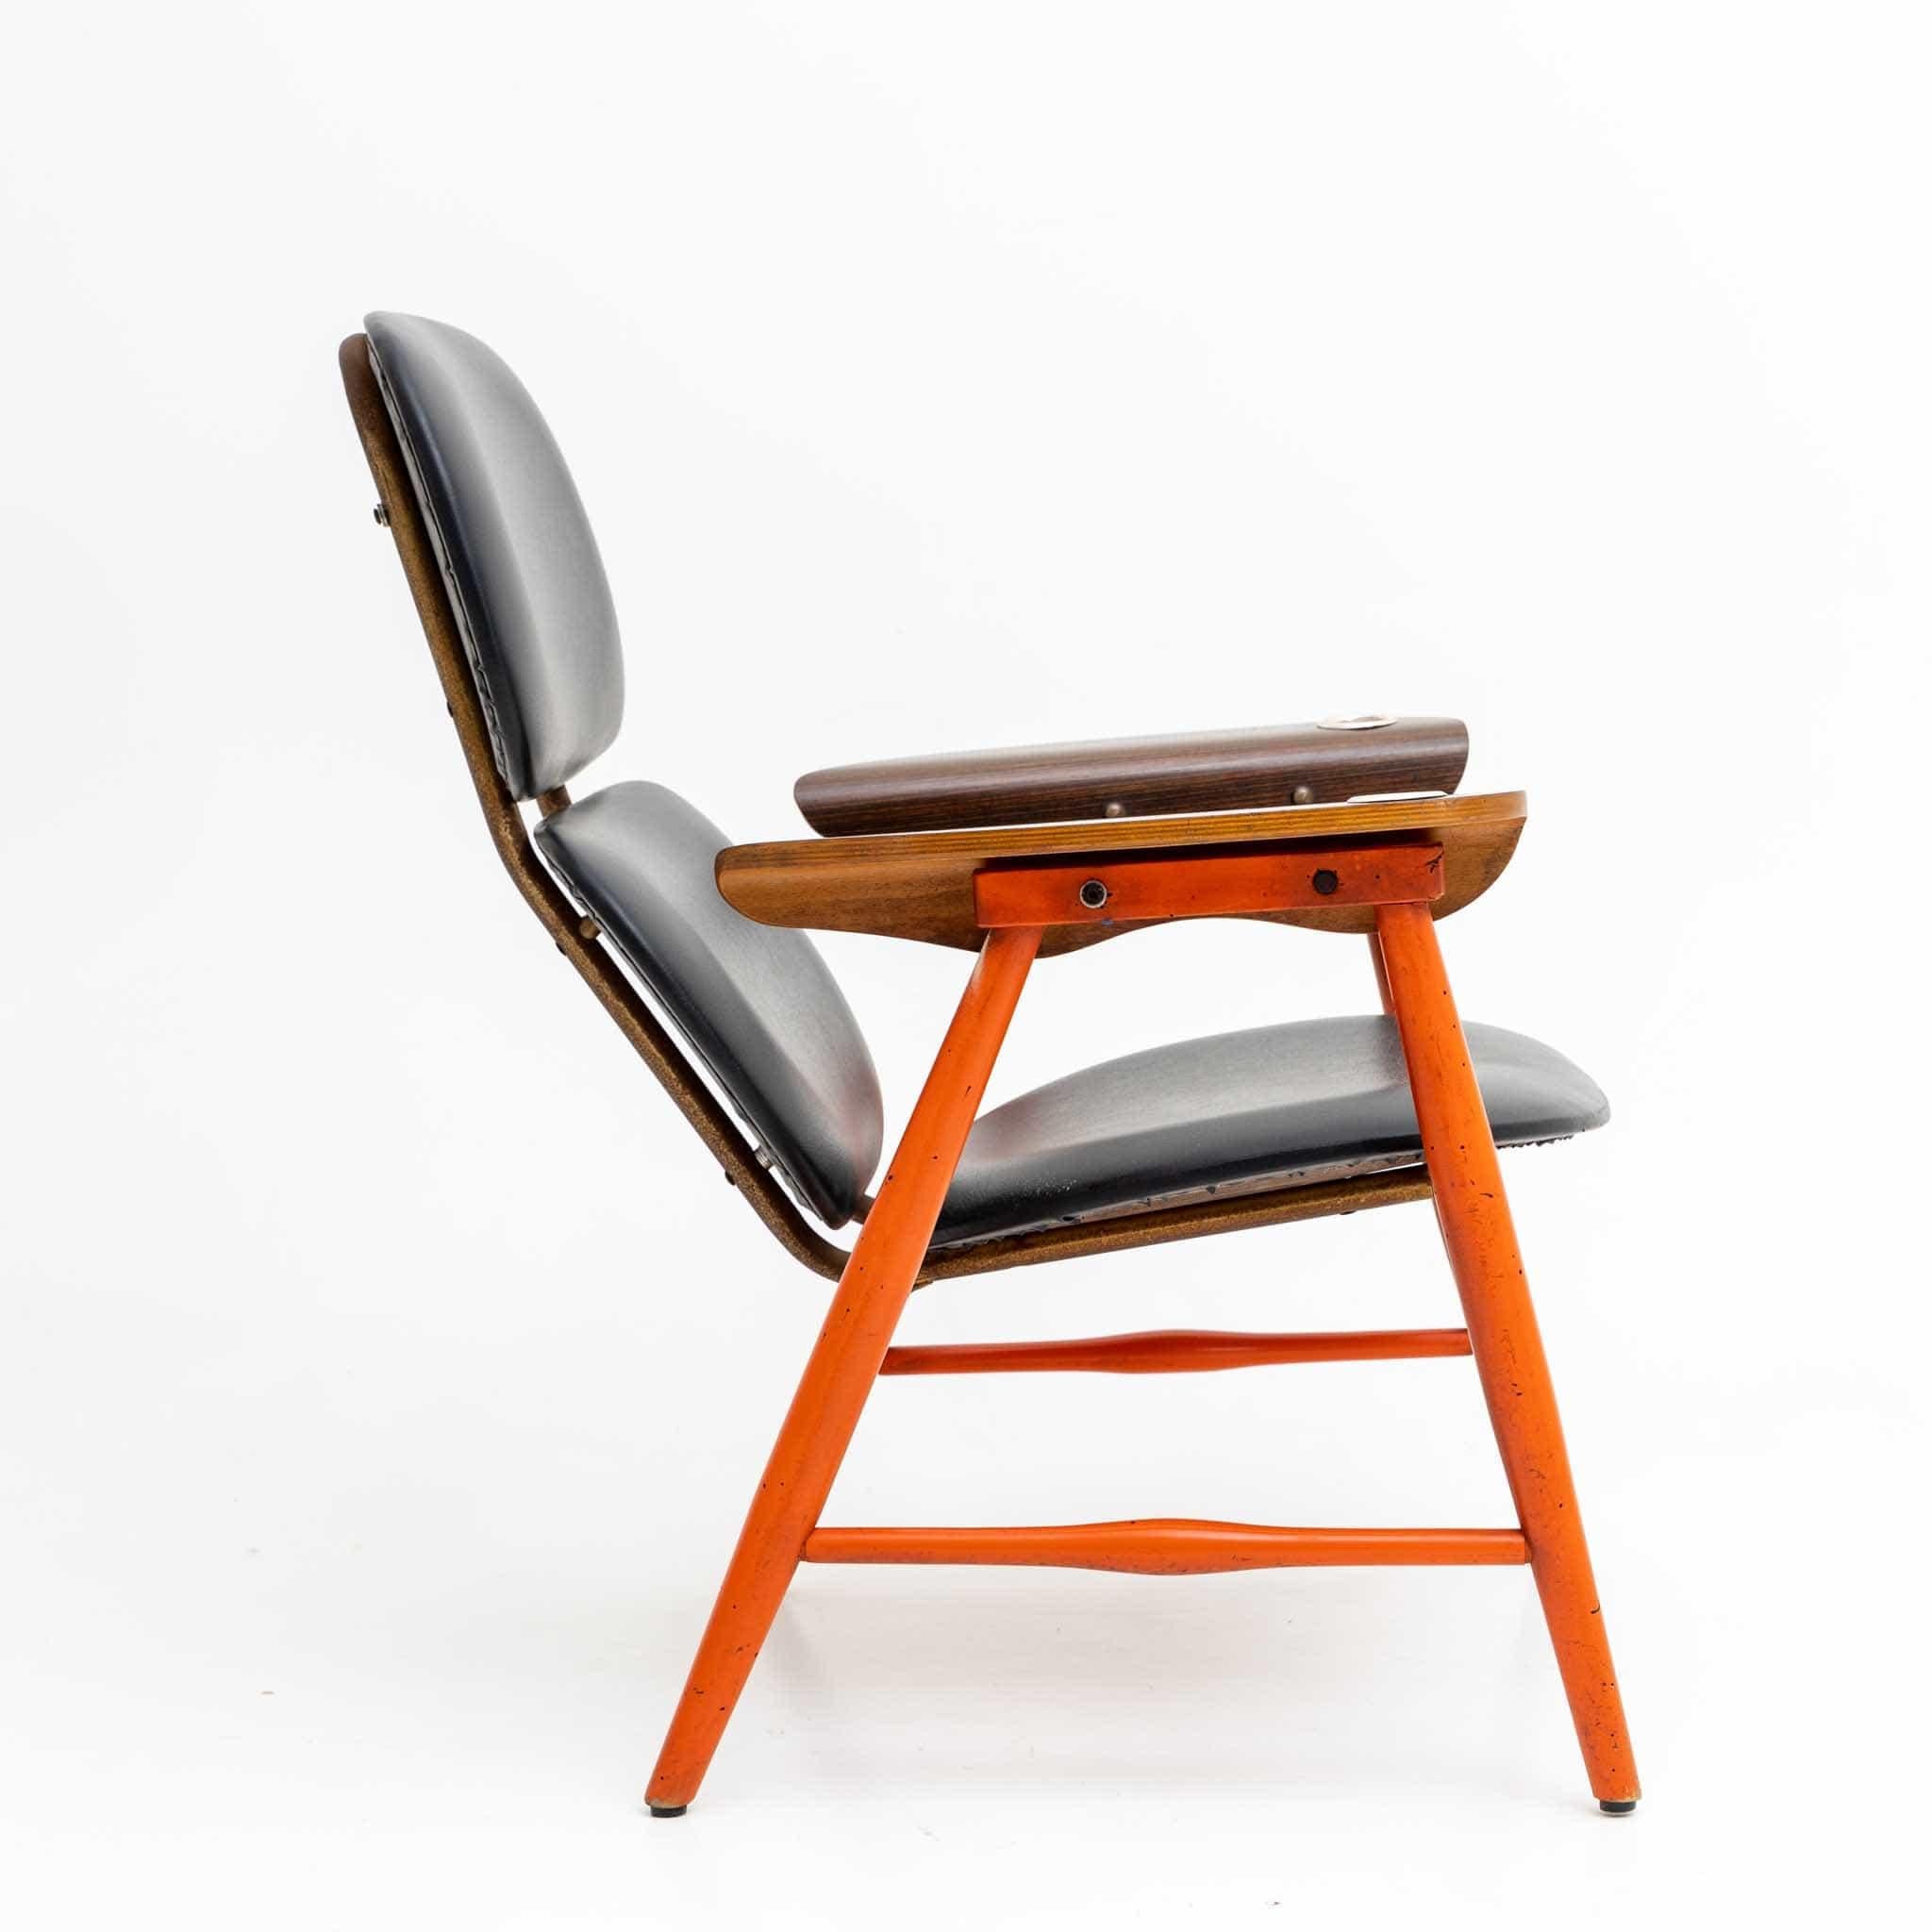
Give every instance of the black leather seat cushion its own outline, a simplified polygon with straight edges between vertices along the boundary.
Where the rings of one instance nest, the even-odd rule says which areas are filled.
[[[575,899],[591,913],[752,1129],[762,1150],[815,1214],[834,1227],[851,1219],[878,1163],[883,1132],[882,1099],[873,1060],[849,1008],[811,941],[803,932],[759,924],[734,910],[717,891],[715,856],[729,842],[722,831],[680,796],[658,784],[630,781],[598,791],[541,821],[535,841]]]
[[[1382,1017],[1348,1017],[1294,1023],[1180,1042],[1104,1063],[1035,1090],[982,1116],[972,1131],[934,1239],[949,1245],[1143,1208],[1167,1200],[1225,1190],[1307,1183],[1340,1174],[1420,1161],[1421,1141],[1394,1023]],[[1606,1096],[1588,1075],[1554,1049],[1503,1028],[1471,1024],[1465,1030],[1493,1131],[1499,1145],[1555,1140],[1600,1126],[1609,1116]]]

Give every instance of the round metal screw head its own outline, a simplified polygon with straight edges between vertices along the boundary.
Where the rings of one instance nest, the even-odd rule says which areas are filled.
[[[1108,890],[1103,881],[1096,879],[1090,879],[1081,886],[1078,896],[1082,905],[1091,909],[1098,909],[1106,905],[1109,896]]]
[[[1332,870],[1324,868],[1317,871],[1313,874],[1311,883],[1318,893],[1324,895],[1332,894],[1338,890],[1340,882],[1338,874]]]
[[[390,526],[391,519],[385,504],[378,502],[374,508],[374,520],[378,526],[386,528]]]

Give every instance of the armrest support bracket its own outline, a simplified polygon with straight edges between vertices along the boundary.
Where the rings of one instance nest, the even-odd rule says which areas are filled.
[[[1444,891],[1441,844],[1389,844],[1330,850],[1235,848],[1220,854],[1166,858],[1108,858],[1067,864],[984,870],[974,880],[974,914],[984,928],[1126,923],[1436,901]]]

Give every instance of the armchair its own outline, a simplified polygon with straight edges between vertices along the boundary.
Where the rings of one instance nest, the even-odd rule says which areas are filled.
[[[1449,719],[1374,720],[890,762],[808,774],[796,795],[818,838],[740,846],[666,787],[634,780],[573,799],[568,783],[615,738],[625,685],[614,613],[589,524],[556,443],[519,380],[485,344],[445,325],[385,312],[341,348],[347,398],[494,847],[529,906],[784,1249],[838,1288],[751,1507],[648,1788],[652,1813],[676,1817],[692,1801],[801,1562],[1051,1564],[1170,1574],[1300,1564],[1526,1564],[1538,1587],[1591,1790],[1606,1812],[1632,1810],[1640,1790],[1549,1375],[1500,1173],[1497,1146],[1566,1138],[1607,1118],[1601,1091],[1561,1054],[1516,1033],[1459,1022],[1435,930],[1502,874],[1526,817],[1522,793],[1458,795],[1467,735]],[[1357,1359],[1473,1357],[1517,1512],[1514,1524],[1478,1528],[1283,1527],[1185,1519],[1041,1526],[842,1527],[821,1515],[876,1376],[971,1373],[1162,1373]],[[1462,1327],[1335,1334],[1225,1334],[1189,1329],[1031,1343],[893,1344],[912,1289],[992,1270],[1431,1199],[1463,1310]],[[979,1115],[988,1076],[1034,964],[1173,918],[1241,917],[1365,938],[1380,1010],[1182,1041],[1081,1072]],[[884,1108],[863,1035],[807,932],[870,931],[973,952],[965,991],[877,1189]]]

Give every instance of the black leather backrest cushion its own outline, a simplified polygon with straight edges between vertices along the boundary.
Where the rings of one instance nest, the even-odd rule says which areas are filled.
[[[758,924],[730,908],[715,887],[714,859],[728,841],[719,828],[674,791],[654,783],[629,782],[594,792],[539,823],[535,841],[575,898],[591,913],[750,1124],[767,1159],[776,1166],[813,1212],[834,1227],[852,1218],[880,1159],[883,1103],[874,1064],[854,1016],[812,942],[804,932]]]
[[[373,362],[431,532],[490,725],[497,766],[513,795],[526,799],[564,784],[613,741],[623,716],[624,677],[616,615],[595,540],[561,453],[529,394],[503,360],[479,340],[440,322],[379,311],[365,318]]]

